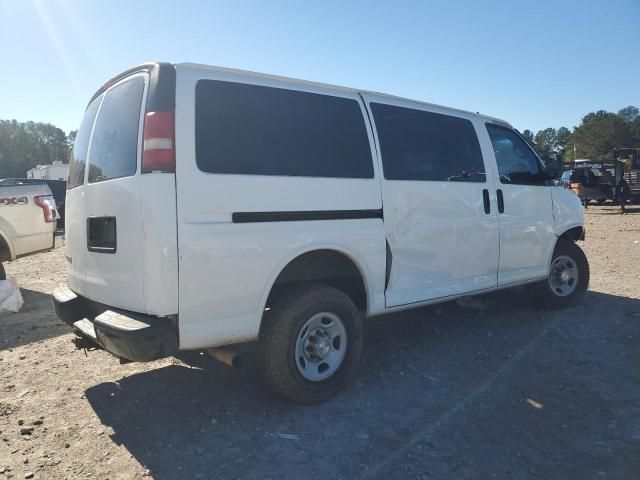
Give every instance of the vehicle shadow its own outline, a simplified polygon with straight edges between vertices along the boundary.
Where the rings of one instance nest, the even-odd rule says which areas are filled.
[[[0,314],[0,350],[13,348],[69,333],[69,328],[60,321],[56,315],[52,305],[51,296],[38,291],[21,288],[24,304],[21,310],[17,313],[6,312]]]
[[[584,448],[580,440],[549,436],[559,420],[552,416],[535,418],[510,400],[495,415],[477,399],[484,395],[494,400],[522,388],[523,377],[531,384],[541,364],[522,366],[520,359],[536,351],[536,363],[547,357],[557,371],[558,362],[544,337],[550,331],[577,332],[585,338],[559,342],[557,349],[572,349],[569,355],[582,356],[582,341],[593,351],[592,337],[598,337],[603,311],[626,328],[636,328],[640,318],[640,300],[590,292],[580,306],[568,310],[551,312],[538,309],[527,288],[481,296],[470,302],[452,302],[368,320],[361,376],[335,399],[314,407],[295,407],[276,399],[264,388],[250,359],[244,368],[235,371],[195,351],[181,356],[183,362],[88,388],[85,396],[104,425],[113,428],[112,441],[123,446],[158,479],[189,478],[356,478],[395,458],[417,435],[425,438],[431,449],[415,457],[401,457],[396,463],[403,468],[391,476],[415,478],[411,465],[422,468],[426,457],[430,479],[463,476],[452,459],[452,451],[482,452],[480,463],[492,462],[484,449],[493,441],[505,445],[505,454],[495,459],[494,472],[515,472],[537,460],[543,479],[549,450],[579,458]],[[565,384],[581,381],[582,388],[559,409],[584,409],[580,395],[587,395],[594,372],[579,362],[558,372]],[[565,395],[549,377],[526,387],[540,397]],[[451,425],[438,444],[429,443],[431,429],[459,420],[458,431]],[[604,439],[604,433],[586,422],[582,432],[587,442]],[[515,432],[510,440],[503,430],[512,423],[518,424],[517,432],[528,431],[526,438]],[[551,478],[570,474],[552,465]],[[508,410],[518,409],[515,417],[508,418]],[[514,452],[529,451],[527,459]],[[627,359],[630,364],[638,360],[638,355]],[[478,439],[473,435],[487,427]],[[465,418],[480,413],[480,418]]]

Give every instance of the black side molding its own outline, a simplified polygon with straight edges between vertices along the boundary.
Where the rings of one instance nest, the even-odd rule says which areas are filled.
[[[383,214],[382,209],[372,209],[370,210],[337,210],[315,211],[283,211],[261,212],[233,212],[232,217],[233,223],[280,222],[323,220],[337,220],[368,219],[383,218]]]
[[[393,255],[389,245],[388,241],[386,241],[386,258],[385,281],[385,291],[387,288],[390,280],[391,268],[392,270]]]

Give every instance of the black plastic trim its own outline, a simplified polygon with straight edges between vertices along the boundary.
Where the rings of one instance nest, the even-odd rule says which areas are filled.
[[[280,222],[299,221],[330,220],[372,219],[383,219],[383,214],[382,209],[374,209],[366,210],[334,210],[312,211],[284,211],[262,212],[235,212],[231,215],[233,223]]]
[[[72,291],[66,287],[55,290],[52,295],[54,308],[58,317],[65,323],[72,327],[77,334],[95,343],[102,348],[118,357],[133,361],[149,361],[173,355],[178,351],[178,332],[176,322],[170,317],[157,317],[110,307],[88,299]],[[85,318],[92,323],[95,330],[96,338],[90,337],[75,327],[74,323]]]
[[[392,266],[393,260],[393,255],[389,244],[387,240],[386,242],[386,258],[385,281],[385,291],[388,287],[388,283],[389,284]]]
[[[106,216],[102,217],[91,217],[87,218],[86,227],[87,248],[90,252],[110,254],[115,254],[117,250],[117,229],[116,218],[112,216]],[[113,227],[113,235],[114,237],[113,246],[99,246],[94,243],[100,239],[93,239],[91,224],[99,221],[104,221],[112,223]]]
[[[504,213],[504,202],[503,193],[501,189],[498,189],[497,191],[497,195],[498,211],[500,214]]]
[[[175,67],[173,64],[165,62],[154,62],[139,65],[131,68],[119,74],[108,81],[99,89],[93,95],[87,105],[87,107],[99,96],[110,87],[121,80],[131,75],[142,72],[148,72],[150,76],[150,82],[147,95],[146,111],[173,111],[175,108],[175,96],[176,78]]]
[[[491,210],[490,205],[490,201],[489,192],[487,189],[483,189],[483,196],[484,210],[485,214],[490,214]]]

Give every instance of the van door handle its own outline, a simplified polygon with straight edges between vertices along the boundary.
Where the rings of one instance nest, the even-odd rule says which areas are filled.
[[[490,214],[490,203],[489,192],[487,189],[483,189],[483,196],[484,208],[485,214]]]
[[[504,213],[504,204],[503,193],[501,189],[499,189],[497,190],[497,194],[498,212],[500,213]]]

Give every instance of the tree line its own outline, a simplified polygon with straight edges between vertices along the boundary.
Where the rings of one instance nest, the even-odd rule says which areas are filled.
[[[75,138],[76,131],[72,131],[67,135],[63,130],[49,123],[27,122],[18,122],[14,120],[0,120],[0,178],[26,177],[26,172],[37,165],[51,164],[55,161],[61,161],[68,164],[70,152]]]
[[[534,134],[531,130],[523,130],[522,135],[542,158],[553,154],[560,154],[569,161],[575,158],[586,158],[594,160],[605,160],[614,147],[640,147],[640,109],[635,106],[628,106],[615,113],[601,110],[587,114],[582,119],[580,125],[571,130],[565,127],[543,129]],[[72,131],[67,134],[61,129],[51,124],[32,122],[18,122],[14,120],[0,120],[0,178],[25,177],[26,172],[37,165],[50,164],[57,160],[68,163],[76,132]]]
[[[635,106],[628,106],[615,113],[602,110],[590,113],[584,116],[579,126],[575,127],[572,131],[565,127],[557,128],[548,128],[539,131],[535,134],[528,129],[523,131],[522,135],[541,157],[546,157],[552,154],[561,154],[566,162],[576,159],[606,160],[614,148],[633,147],[640,147],[640,109]]]

